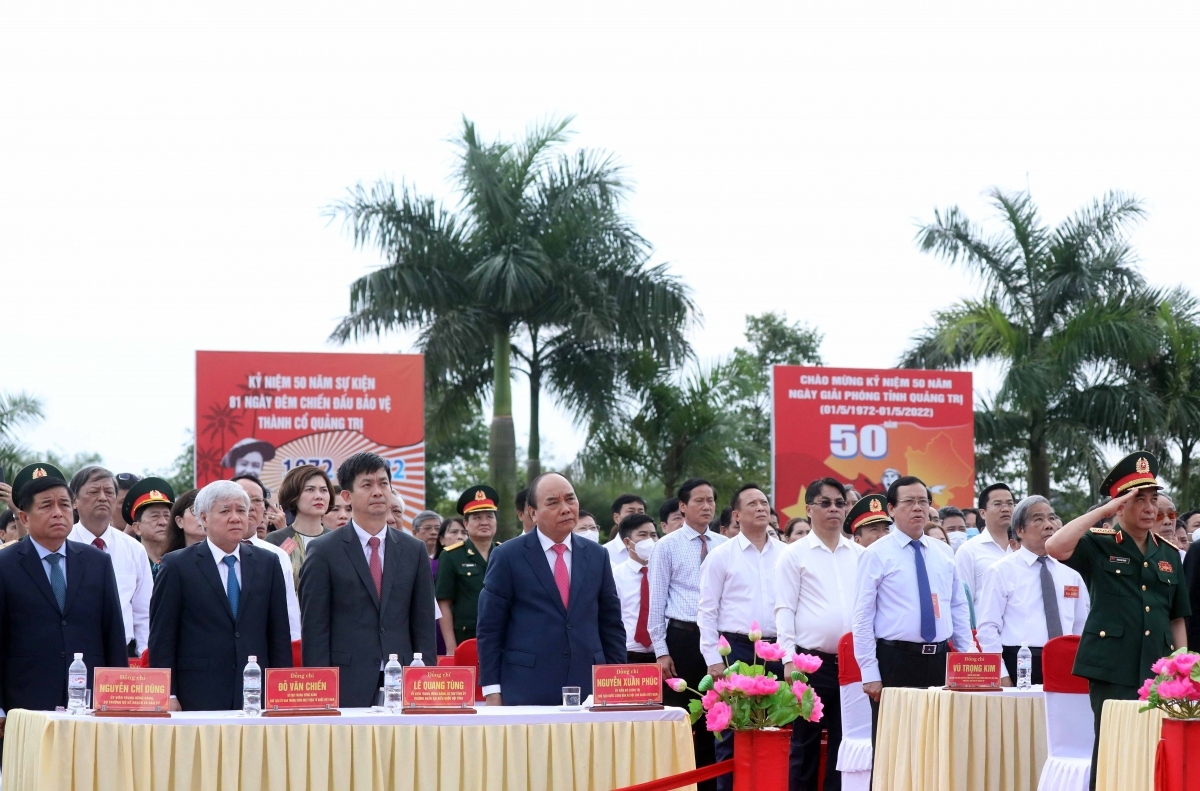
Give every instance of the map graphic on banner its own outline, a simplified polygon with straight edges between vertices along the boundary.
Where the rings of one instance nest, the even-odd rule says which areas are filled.
[[[197,351],[196,357],[196,486],[248,472],[258,475],[266,486],[276,491],[289,470],[305,463],[323,468],[335,483],[337,466],[356,451],[372,451],[390,463],[394,487],[404,498],[409,519],[424,507],[424,449],[423,358],[419,355],[378,354],[234,352]]]
[[[894,479],[906,475],[918,476],[933,490],[934,506],[974,506],[974,429],[972,373],[895,369],[862,369],[774,365],[772,380],[772,453],[773,489],[776,508],[787,518],[806,515],[803,491],[812,480],[828,476],[853,485],[860,494],[883,493]]]

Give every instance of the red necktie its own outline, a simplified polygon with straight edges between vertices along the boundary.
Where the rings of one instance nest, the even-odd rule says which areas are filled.
[[[102,551],[104,551],[106,547],[105,543],[102,538],[96,537],[92,543],[94,546]]]
[[[370,537],[367,542],[371,552],[369,560],[369,564],[370,572],[376,588],[377,595],[381,597],[382,593],[382,566],[378,551],[379,541],[379,537]]]
[[[564,608],[568,607],[569,603],[569,587],[570,583],[568,573],[563,555],[567,550],[566,544],[555,544],[552,549],[558,554],[554,566],[554,576],[556,584],[560,593]]]
[[[644,566],[640,571],[641,577],[641,583],[639,613],[634,638],[641,646],[650,646],[651,641],[648,628],[649,601],[650,597],[647,570]]]

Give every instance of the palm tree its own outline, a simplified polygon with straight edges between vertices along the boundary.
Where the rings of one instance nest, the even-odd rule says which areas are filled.
[[[40,399],[22,392],[9,395],[0,393],[0,467],[14,467],[20,465],[27,453],[26,449],[19,444],[16,437],[16,431],[19,427],[33,425],[40,421],[44,416]]]
[[[1126,236],[1129,226],[1144,215],[1139,200],[1111,192],[1051,230],[1044,225],[1028,193],[1008,194],[996,189],[989,195],[1006,227],[1004,233],[988,236],[956,207],[935,216],[917,235],[920,248],[965,266],[983,281],[984,293],[981,299],[964,300],[934,315],[934,324],[916,336],[900,363],[906,367],[957,368],[987,362],[999,363],[1004,375],[990,412],[976,412],[976,428],[979,441],[993,445],[1018,442],[1026,461],[1028,493],[1049,495],[1052,466],[1088,476],[1095,487],[1095,475],[1103,466],[1099,445],[1106,441],[1126,441],[1138,432],[1137,417],[1153,407],[1114,373],[1112,363],[1134,364],[1149,360],[1157,350],[1158,330],[1153,316],[1162,296],[1145,290]]]
[[[409,189],[381,179],[371,190],[358,186],[326,212],[351,226],[356,246],[374,245],[389,263],[352,284],[350,311],[331,335],[339,343],[400,328],[420,330],[416,346],[425,354],[427,383],[443,414],[432,416],[429,433],[458,424],[490,394],[494,408],[489,441],[489,476],[501,499],[501,526],[515,529],[516,445],[511,413],[511,382],[514,366],[528,377],[531,402],[528,478],[540,473],[540,411],[542,390],[553,392],[574,413],[590,418],[604,416],[613,408],[630,356],[646,348],[665,364],[674,364],[691,353],[684,334],[695,309],[686,288],[660,266],[648,266],[649,247],[619,211],[628,188],[613,157],[584,150],[570,156],[553,151],[566,141],[569,118],[532,127],[520,144],[481,141],[473,124],[464,119],[456,178],[462,209],[457,215]]]

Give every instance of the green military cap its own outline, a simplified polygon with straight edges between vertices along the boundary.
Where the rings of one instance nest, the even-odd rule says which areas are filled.
[[[859,527],[880,522],[887,523],[892,522],[887,512],[887,500],[885,496],[880,494],[868,494],[860,499],[849,511],[844,521],[844,532],[852,534]]]
[[[1101,486],[1101,491],[1114,498],[1124,494],[1132,489],[1149,488],[1161,489],[1156,477],[1159,470],[1159,463],[1154,455],[1146,451],[1136,451],[1121,459],[1109,472]]]
[[[466,516],[470,513],[488,511],[494,512],[498,510],[497,505],[499,498],[497,491],[486,485],[481,484],[469,488],[463,492],[457,502],[457,509],[459,514]]]
[[[21,469],[14,478],[12,484],[12,497],[13,505],[19,510],[23,510],[19,504],[23,501],[22,494],[31,497],[38,493],[60,486],[67,486],[66,478],[62,472],[53,465],[43,462],[36,462]]]
[[[156,477],[147,477],[135,483],[127,493],[122,506],[122,515],[125,522],[131,524],[136,521],[138,513],[142,508],[156,504],[169,506],[173,505],[174,499],[173,489],[167,481]]]

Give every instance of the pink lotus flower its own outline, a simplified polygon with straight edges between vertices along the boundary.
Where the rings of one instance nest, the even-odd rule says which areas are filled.
[[[719,695],[734,688],[728,680],[724,678],[720,678],[715,681],[714,682],[712,690],[716,692]]]
[[[685,691],[687,687],[687,684],[685,680],[680,678],[672,678],[667,680],[667,686],[677,693],[681,693]]]
[[[800,681],[793,682],[792,689],[793,693],[798,701],[802,698],[805,692],[809,689],[808,685]]]
[[[717,647],[718,654],[723,657],[728,656],[731,652],[731,646],[725,637],[721,635],[718,640]]]
[[[1154,683],[1154,679],[1146,679],[1146,680],[1138,691],[1138,699],[1142,701],[1147,700]]]
[[[823,715],[823,703],[814,691],[813,698],[814,702],[812,712],[809,718],[809,722],[819,722]]]
[[[706,718],[706,727],[711,732],[717,732],[725,730],[728,726],[732,717],[732,709],[728,704],[718,701],[708,711]]]
[[[759,640],[755,645],[755,651],[757,655],[767,661],[780,661],[788,654],[787,650],[783,646]]]
[[[820,668],[822,664],[822,660],[818,657],[803,653],[793,654],[792,662],[796,669],[806,674],[811,674]]]
[[[1187,681],[1186,683],[1190,683],[1190,690],[1185,693],[1184,696],[1187,700],[1196,701],[1200,701],[1200,684],[1194,681]]]
[[[1184,653],[1175,657],[1174,661],[1176,673],[1183,676],[1190,676],[1193,670],[1193,666],[1200,660],[1200,655],[1192,653]]]
[[[1151,667],[1151,671],[1157,675],[1166,674],[1175,674],[1175,660],[1169,657],[1163,657],[1156,661]]]
[[[707,711],[711,709],[720,699],[719,695],[715,689],[710,689],[701,699],[703,708]]]
[[[761,640],[762,634],[761,629],[757,621],[755,620],[751,622],[748,637],[752,643]]]
[[[1170,679],[1160,683],[1158,687],[1157,692],[1160,698],[1173,699],[1185,698],[1191,687],[1190,681],[1181,681],[1174,679]]]

